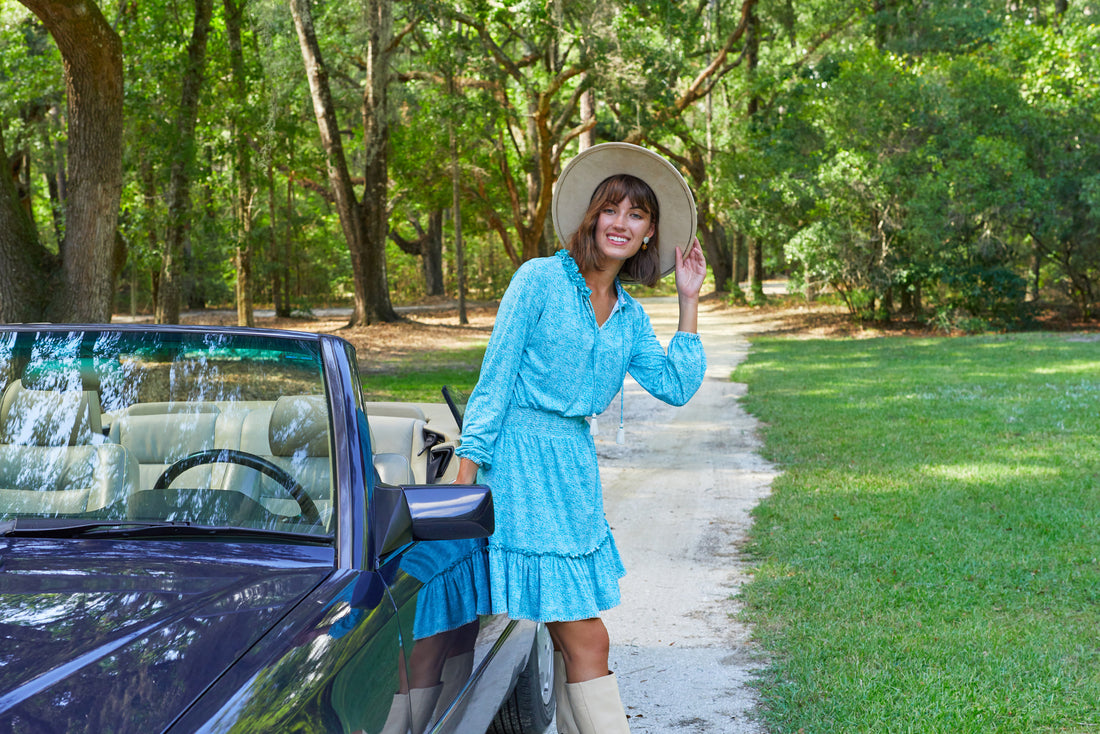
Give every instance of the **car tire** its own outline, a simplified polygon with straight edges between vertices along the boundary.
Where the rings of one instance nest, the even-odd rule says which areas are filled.
[[[519,676],[512,692],[499,709],[486,734],[544,734],[553,720],[556,705],[553,690],[553,645],[548,631],[544,624],[538,624],[532,649],[525,668]]]

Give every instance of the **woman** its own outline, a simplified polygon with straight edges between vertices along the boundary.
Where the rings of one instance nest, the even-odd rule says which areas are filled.
[[[629,731],[614,675],[608,669],[609,637],[599,613],[619,604],[618,579],[625,573],[604,514],[594,441],[595,416],[607,408],[629,372],[649,393],[671,404],[682,405],[696,392],[703,378],[706,360],[696,331],[699,294],[706,266],[694,233],[695,209],[691,191],[673,166],[649,150],[628,144],[607,142],[582,152],[564,169],[553,195],[554,228],[568,247],[551,257],[528,261],[517,270],[501,302],[479,380],[465,411],[458,482],[482,481],[493,489],[497,527],[488,547],[493,612],[547,623],[556,650],[555,690],[559,733],[600,734]],[[620,277],[652,285],[674,268],[679,299],[679,328],[665,353],[640,305],[621,288]]]

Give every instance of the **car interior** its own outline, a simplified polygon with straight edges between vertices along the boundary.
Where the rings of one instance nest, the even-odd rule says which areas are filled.
[[[108,359],[70,358],[44,349],[44,356],[4,359],[4,344],[0,348],[0,514],[43,517],[124,515],[129,520],[178,521],[327,534],[333,531],[333,486],[329,412],[318,360],[281,352],[223,359],[217,349],[201,353],[180,347],[173,353],[142,354],[138,349]],[[396,409],[379,406],[367,417],[377,479],[389,485],[428,484],[443,479],[453,454],[453,440],[428,425],[427,417],[415,407]],[[226,490],[245,498],[229,503],[215,492]],[[147,493],[161,494],[155,503]]]

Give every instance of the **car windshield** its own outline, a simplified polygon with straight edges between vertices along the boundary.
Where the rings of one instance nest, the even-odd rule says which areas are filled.
[[[332,533],[333,499],[330,440],[330,412],[324,384],[320,345],[313,339],[255,333],[173,330],[104,330],[66,331],[55,329],[0,331],[0,520],[14,521],[22,528],[39,526],[108,527],[110,522],[152,525],[194,526],[325,535]]]

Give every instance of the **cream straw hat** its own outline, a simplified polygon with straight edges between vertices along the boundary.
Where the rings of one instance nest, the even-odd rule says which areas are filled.
[[[667,275],[675,269],[675,250],[678,245],[686,253],[696,234],[696,208],[692,192],[678,170],[663,157],[645,148],[628,143],[611,142],[589,147],[570,160],[555,184],[552,203],[552,217],[557,237],[565,244],[580,225],[595,190],[602,181],[613,175],[628,174],[637,177],[650,186],[656,196],[660,210],[657,235],[661,276]]]

